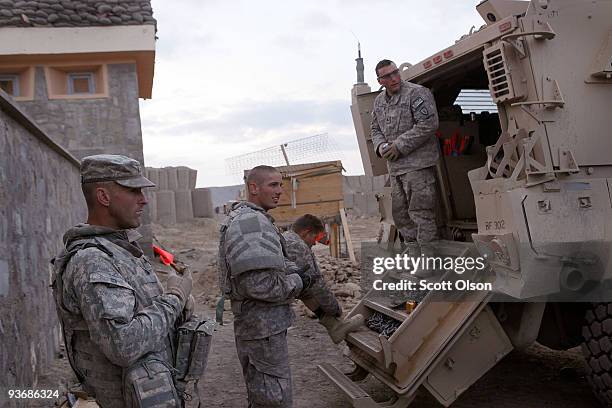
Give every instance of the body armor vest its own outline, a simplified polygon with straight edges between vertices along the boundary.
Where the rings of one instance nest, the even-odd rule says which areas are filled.
[[[65,307],[63,300],[65,294],[63,282],[63,275],[71,259],[78,251],[88,248],[96,248],[103,252],[110,257],[111,261],[133,291],[136,299],[134,314],[153,303],[151,299],[162,294],[163,290],[150,264],[144,255],[139,258],[134,257],[126,250],[106,239],[97,237],[78,239],[71,242],[65,252],[52,261],[54,266],[53,292],[59,317],[63,326],[65,344],[70,363],[85,391],[92,396],[105,408],[121,408],[125,407],[123,392],[123,368],[114,364],[101,352],[99,347],[92,341],[88,327],[82,315],[73,312]],[[172,361],[172,355],[171,344],[169,336],[165,341],[166,345],[163,355],[156,356],[163,361]],[[117,282],[106,282],[112,284],[117,284]]]

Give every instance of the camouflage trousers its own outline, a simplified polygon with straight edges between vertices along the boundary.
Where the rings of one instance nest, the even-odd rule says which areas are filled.
[[[336,317],[340,317],[342,313],[342,310],[335,296],[327,286],[321,274],[317,276],[313,276],[316,280],[313,286],[302,292],[299,298],[310,310],[314,312],[319,309],[326,315]]]
[[[437,239],[437,229],[435,213],[436,199],[435,170],[430,167],[391,177],[392,197],[392,214],[395,225],[407,242],[416,241],[420,243],[429,242]]]
[[[292,408],[292,384],[290,372],[286,331],[262,339],[246,340],[236,338],[236,346],[238,355],[243,371],[248,397],[249,408]]]

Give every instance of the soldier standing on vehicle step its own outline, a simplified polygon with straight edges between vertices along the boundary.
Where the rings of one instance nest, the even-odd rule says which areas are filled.
[[[398,69],[392,61],[386,59],[379,62],[375,69],[379,84],[386,89],[375,98],[372,116],[371,135],[376,154],[386,159],[392,186],[392,214],[395,225],[402,235],[410,250],[410,255],[431,254],[431,247],[427,244],[437,239],[437,229],[435,215],[436,200],[435,167],[439,158],[439,149],[435,134],[438,127],[438,117],[434,98],[431,92],[425,87],[402,80]],[[419,243],[419,248],[409,243]]]

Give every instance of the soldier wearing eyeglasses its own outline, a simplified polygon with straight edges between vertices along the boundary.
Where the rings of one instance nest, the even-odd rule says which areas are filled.
[[[401,80],[400,72],[394,62],[386,59],[380,61],[375,68],[379,84],[386,89],[375,98],[372,116],[371,131],[375,152],[386,160],[391,180],[392,192],[392,214],[394,222],[408,246],[411,256],[431,253],[430,242],[437,239],[437,231],[435,215],[436,196],[435,177],[435,166],[439,158],[439,150],[435,134],[438,127],[438,117],[434,98],[430,90],[420,85]]]

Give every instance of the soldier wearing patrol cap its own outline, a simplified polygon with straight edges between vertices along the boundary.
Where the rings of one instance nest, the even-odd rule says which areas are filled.
[[[287,330],[294,318],[290,305],[291,301],[314,283],[305,270],[300,270],[285,258],[285,241],[273,223],[273,218],[266,211],[277,206],[282,192],[282,177],[275,168],[268,166],[257,166],[250,171],[246,180],[248,192],[248,201],[233,204],[228,219],[221,227],[219,251],[220,283],[223,293],[231,299],[237,352],[242,367],[248,395],[248,407],[253,408],[292,407],[292,383],[288,359]]]
[[[437,238],[437,228],[435,216],[436,195],[434,167],[439,159],[439,148],[435,133],[438,127],[438,118],[435,101],[431,92],[425,87],[402,80],[397,66],[391,60],[380,60],[375,69],[379,84],[386,89],[375,98],[372,115],[371,134],[376,154],[386,159],[392,187],[392,214],[394,222],[406,242],[411,256],[420,256],[421,252],[430,255],[432,249],[429,243]]]
[[[53,290],[59,317],[62,323],[68,357],[71,365],[86,392],[95,398],[101,408],[117,408],[141,406],[180,407],[182,403],[172,382],[170,337],[176,322],[180,317],[190,296],[192,285],[191,273],[169,276],[166,293],[164,292],[149,262],[136,242],[140,236],[134,229],[140,225],[140,218],[147,201],[141,189],[155,185],[142,175],[142,167],[138,161],[121,155],[96,155],[83,158],[81,164],[82,189],[88,208],[88,223],[76,225],[64,234],[65,249],[54,260]]]

